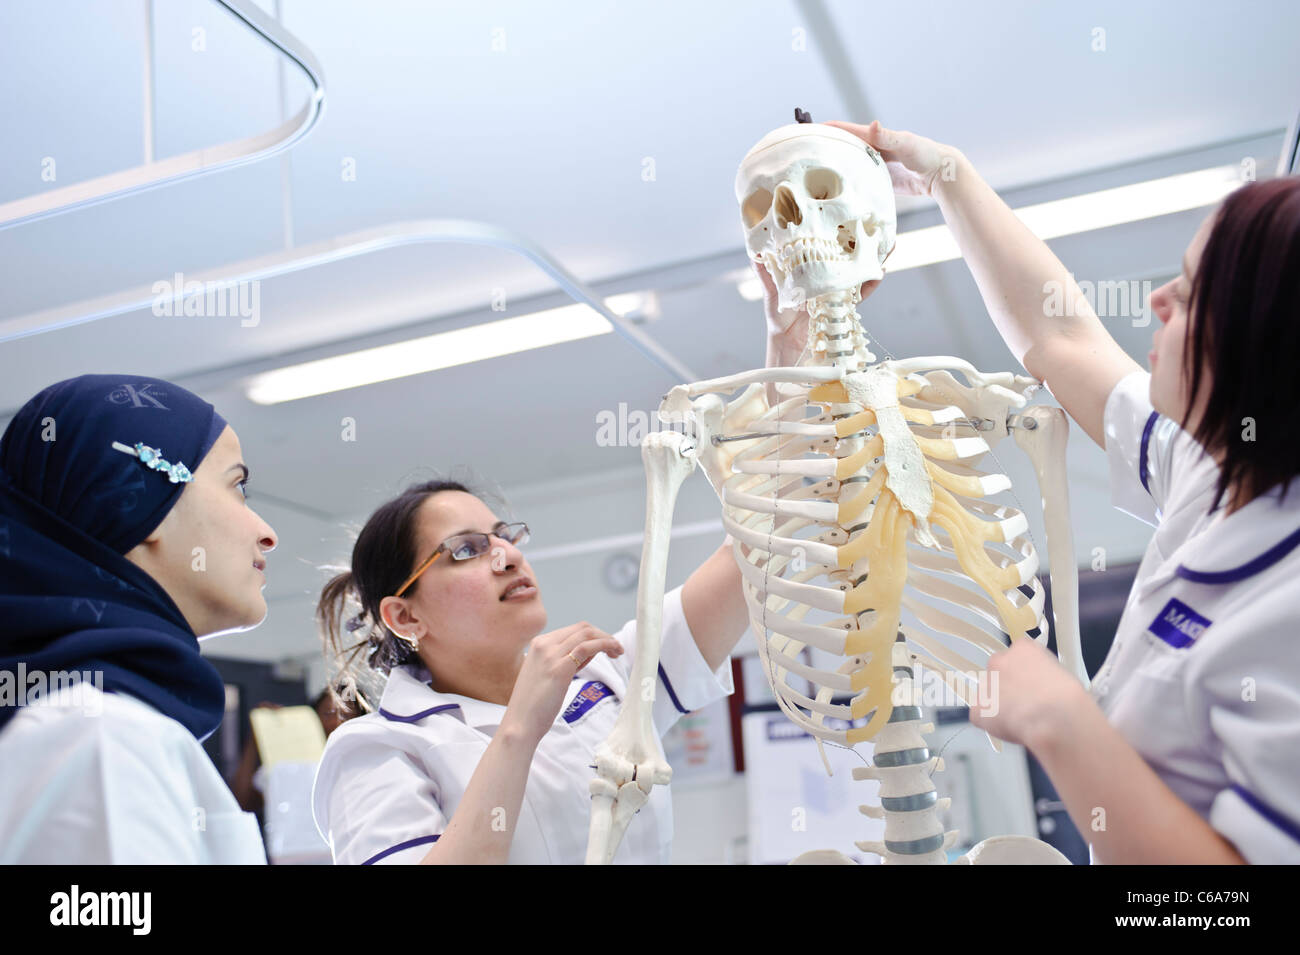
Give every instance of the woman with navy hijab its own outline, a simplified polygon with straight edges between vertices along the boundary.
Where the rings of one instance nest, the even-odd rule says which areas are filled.
[[[247,473],[236,434],[210,404],[170,382],[132,375],[86,375],[53,384],[25,403],[0,439],[0,767],[0,863],[265,863],[256,817],[242,811],[199,743],[221,725],[225,686],[215,667],[200,655],[198,638],[257,626],[266,615],[264,555],[278,543],[273,529],[245,504]]]

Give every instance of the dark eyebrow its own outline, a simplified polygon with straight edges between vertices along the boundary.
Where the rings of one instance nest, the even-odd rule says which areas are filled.
[[[246,465],[241,462],[234,465],[227,469],[227,472],[239,469],[243,470],[243,481],[248,481],[250,472]]]
[[[499,528],[506,525],[507,522],[503,521],[498,521],[489,532],[480,532],[473,528],[469,528],[458,531],[448,537],[470,533],[491,533],[495,531]]]

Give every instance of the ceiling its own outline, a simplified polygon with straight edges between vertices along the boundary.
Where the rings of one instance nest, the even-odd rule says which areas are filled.
[[[308,136],[284,155],[0,232],[0,322],[384,225],[427,218],[463,218],[501,225],[533,241],[600,293],[656,289],[663,314],[642,328],[702,378],[763,364],[763,316],[723,276],[747,264],[731,184],[743,152],[800,105],[819,119],[880,120],[958,146],[1013,206],[1252,157],[1269,172],[1300,103],[1300,6],[1256,1],[1243,16],[1212,2],[973,3],[751,2],[624,4],[263,0],[325,70],[325,115]],[[0,421],[46,384],[80,373],[118,371],[172,378],[209,398],[238,431],[259,497],[290,558],[267,590],[273,600],[302,602],[318,582],[310,565],[338,556],[346,522],[358,520],[416,470],[467,464],[507,490],[565,486],[566,479],[638,468],[638,450],[596,443],[596,414],[620,406],[651,411],[673,378],[614,334],[280,405],[262,408],[243,397],[242,384],[253,371],[565,303],[567,297],[527,259],[500,249],[427,243],[380,251],[261,282],[259,319],[158,317],[145,309],[0,345]],[[142,162],[145,8],[141,0],[46,0],[0,4],[0,72],[11,95],[0,100],[0,203]],[[270,130],[302,105],[308,84],[280,67],[276,54],[210,0],[153,3],[156,156],[165,157]],[[1015,368],[960,260],[894,274],[861,309],[865,326],[887,355],[956,354],[987,370]],[[1205,209],[1054,240],[1050,245],[1079,278],[1161,280],[1173,272]],[[1105,459],[1076,429],[1070,452],[1075,512],[1108,507]],[[1115,337],[1142,362],[1154,328],[1114,321]],[[938,222],[932,205],[900,202],[906,228]],[[1145,529],[1134,521],[1127,550],[1140,554]],[[345,417],[356,421],[356,441],[341,439]],[[489,307],[504,290],[507,312]],[[57,179],[41,179],[52,158]]]

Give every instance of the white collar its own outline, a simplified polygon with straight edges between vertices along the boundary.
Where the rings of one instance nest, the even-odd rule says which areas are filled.
[[[499,726],[506,710],[505,706],[461,695],[435,691],[429,684],[431,676],[426,667],[417,663],[392,668],[380,702],[379,715],[390,721],[409,723],[415,723],[441,712],[460,717],[467,725],[477,727],[492,727]]]
[[[1226,514],[1226,501],[1221,503],[1220,510],[1202,531],[1187,541],[1178,554],[1180,562],[1176,572],[1180,578],[1198,583],[1223,584],[1239,582],[1274,565],[1300,546],[1300,476],[1292,484],[1284,499],[1279,485],[1260,495],[1230,515]]]

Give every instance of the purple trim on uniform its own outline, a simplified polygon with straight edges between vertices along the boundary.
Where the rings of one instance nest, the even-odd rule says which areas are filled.
[[[668,692],[670,699],[678,711],[683,714],[688,714],[690,711],[683,707],[676,694],[661,663],[658,665],[658,673],[664,684]]]
[[[380,715],[389,720],[408,723],[412,723],[417,722],[433,714],[444,711],[449,709],[458,708],[459,704],[452,703],[450,704],[440,705],[412,715],[399,715],[388,712],[381,707],[378,711]]]
[[[1180,564],[1176,570],[1176,576],[1195,583],[1218,584],[1238,582],[1271,566],[1285,557],[1300,544],[1300,528],[1254,559],[1238,567],[1222,571],[1197,571]]]
[[[441,835],[433,835],[414,838],[385,849],[360,864],[365,865],[372,865],[392,854],[402,850],[420,845],[435,843]]]
[[[1230,788],[1235,792],[1254,810],[1296,841],[1300,843],[1300,828],[1240,786],[1234,783]]]
[[[1139,476],[1143,487],[1150,495],[1148,461],[1148,452],[1150,437],[1159,414],[1154,410],[1146,421],[1141,440],[1139,463]]]

